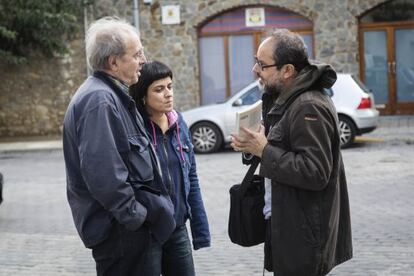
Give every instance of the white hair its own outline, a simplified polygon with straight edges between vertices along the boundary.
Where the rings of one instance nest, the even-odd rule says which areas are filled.
[[[92,23],[87,31],[85,40],[86,54],[88,66],[93,70],[103,70],[108,69],[108,58],[112,55],[122,56],[125,52],[127,38],[133,35],[137,35],[139,39],[139,34],[136,28],[129,23],[116,17],[104,17]]]

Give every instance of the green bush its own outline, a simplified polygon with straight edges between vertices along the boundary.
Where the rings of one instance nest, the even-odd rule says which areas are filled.
[[[12,0],[0,0],[0,59],[8,63],[15,64],[25,63],[30,53],[41,53],[47,56],[51,56],[55,54],[61,54],[67,52],[67,42],[78,30],[82,25],[80,21],[82,9],[83,0]]]

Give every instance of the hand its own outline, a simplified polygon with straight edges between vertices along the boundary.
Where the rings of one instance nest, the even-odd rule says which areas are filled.
[[[243,135],[238,136],[234,134],[231,134],[231,147],[236,151],[242,151],[251,153],[261,158],[262,156],[263,150],[267,143],[268,142],[264,131],[264,127],[262,124],[258,132],[252,131],[244,127],[241,128]]]

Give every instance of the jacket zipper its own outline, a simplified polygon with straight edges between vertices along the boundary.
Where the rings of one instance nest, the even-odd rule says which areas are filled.
[[[163,135],[163,149],[165,154],[166,160],[167,170],[167,174],[169,183],[168,183],[167,187],[170,193],[170,195],[172,195],[172,191],[173,187],[172,178],[170,173],[169,162],[168,163],[169,157],[168,152],[166,148],[166,144],[168,141],[168,140],[166,136],[167,135]]]

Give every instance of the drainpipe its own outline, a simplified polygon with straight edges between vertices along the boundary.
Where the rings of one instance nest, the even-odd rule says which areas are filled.
[[[85,36],[88,28],[88,10],[88,7],[89,3],[87,1],[83,1],[83,11],[84,19],[83,17],[84,25],[84,34]],[[91,71],[86,60],[86,70],[87,76],[91,75]],[[86,56],[86,46],[85,48],[85,58]]]
[[[138,0],[133,0],[133,6],[134,4],[133,11],[134,24],[138,31],[138,32],[140,31],[139,24],[139,7]]]

